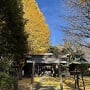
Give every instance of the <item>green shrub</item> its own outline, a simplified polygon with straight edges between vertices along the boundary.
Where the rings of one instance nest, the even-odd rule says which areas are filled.
[[[13,78],[7,74],[3,72],[0,72],[0,90],[13,90]]]

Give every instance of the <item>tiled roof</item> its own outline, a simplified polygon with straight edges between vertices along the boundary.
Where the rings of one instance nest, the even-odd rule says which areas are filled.
[[[32,63],[34,59],[35,63],[59,63],[59,59],[55,58],[46,58],[48,59],[40,58],[33,58],[33,60],[29,59],[28,58],[27,63]]]
[[[82,49],[85,54],[85,58],[89,63],[90,61],[90,48],[83,47]]]

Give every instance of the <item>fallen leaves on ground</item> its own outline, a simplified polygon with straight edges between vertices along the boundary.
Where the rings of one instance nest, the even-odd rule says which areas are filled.
[[[36,86],[37,90],[40,90],[38,89],[42,86],[43,87],[53,87],[54,89],[55,90],[60,90],[60,79],[57,77],[41,76],[43,77],[35,77],[34,80],[34,89]],[[73,77],[64,77],[63,80],[63,87],[64,89],[62,90],[76,90],[74,88],[75,86],[74,85],[75,83],[73,82],[75,82]],[[19,81],[19,86],[20,86],[25,89],[20,89],[22,90],[26,90],[25,88],[29,88],[29,89],[26,89],[29,90],[30,89],[30,86],[31,81],[30,80],[32,79],[28,78],[24,78],[24,79]],[[84,77],[86,90],[90,90],[90,77]],[[79,90],[83,90],[82,84],[82,80],[80,78],[80,87],[81,89]]]

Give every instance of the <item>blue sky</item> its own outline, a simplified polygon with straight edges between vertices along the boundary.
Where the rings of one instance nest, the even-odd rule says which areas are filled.
[[[66,14],[65,12],[66,8],[64,5],[63,0],[36,0],[36,2],[37,2],[40,9],[44,16],[46,20],[47,25],[48,24],[51,34],[50,41],[52,46],[53,45],[56,46],[54,45],[59,45],[63,43],[63,39],[64,33],[61,31],[60,26],[64,26],[65,25],[65,21],[59,16],[62,16]]]

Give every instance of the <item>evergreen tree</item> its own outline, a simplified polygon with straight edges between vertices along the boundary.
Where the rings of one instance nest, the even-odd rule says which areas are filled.
[[[25,53],[26,55],[27,51],[27,35],[24,30],[25,20],[23,18],[23,10],[21,0],[0,0],[0,62],[1,66],[3,66],[2,63],[3,58],[5,63],[7,61],[7,57],[9,62],[7,65],[13,63],[11,62],[16,62],[16,65],[19,64],[18,67],[20,73],[21,69],[21,65],[22,65],[21,61],[23,60],[24,56]],[[5,73],[6,74],[4,78],[7,78],[7,74],[9,77],[9,73],[6,73],[9,72],[10,72],[9,70],[13,69],[11,68],[6,72],[5,71],[6,70],[2,70],[2,72],[0,70],[0,73],[1,73]],[[18,90],[17,85],[18,84],[14,84],[14,88],[15,86],[14,90]],[[3,81],[1,80],[0,79],[1,83],[0,81],[1,85],[0,83],[1,87],[0,85],[1,88]],[[0,67],[0,69],[4,68],[6,69],[6,66],[4,65],[5,67],[3,68],[4,67]],[[5,90],[9,90],[10,88],[8,89],[8,86],[6,89],[2,89]],[[5,83],[9,83],[7,82],[5,81]],[[17,74],[17,72],[14,73]],[[3,74],[0,74],[1,76]]]
[[[22,59],[24,55],[27,51],[27,36],[24,31],[24,26],[25,22],[23,18],[23,12],[22,5],[20,0],[0,0],[0,52],[2,55],[6,55],[11,54],[13,55],[15,60],[17,60]]]

